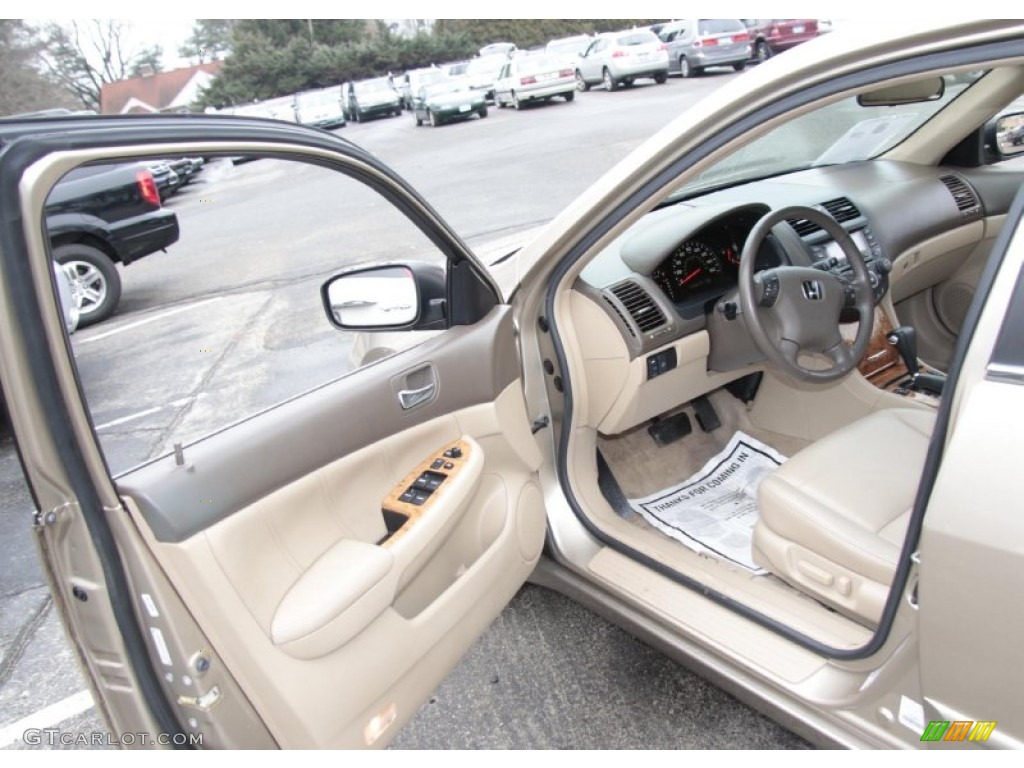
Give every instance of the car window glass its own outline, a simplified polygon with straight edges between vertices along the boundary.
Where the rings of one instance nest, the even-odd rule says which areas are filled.
[[[445,261],[438,248],[394,206],[368,187],[335,171],[291,160],[261,159],[235,163],[223,158],[211,159],[189,178],[164,176],[159,190],[147,189],[165,197],[164,205],[111,204],[108,197],[89,201],[86,190],[76,190],[72,202],[112,221],[108,227],[133,240],[134,261],[126,267],[109,265],[113,249],[98,236],[67,229],[52,202],[46,208],[52,248],[79,281],[73,290],[90,292],[87,301],[105,301],[114,291],[111,271],[122,287],[113,315],[78,330],[70,339],[86,399],[108,463],[115,474],[170,451],[174,442],[186,444],[424,340],[424,332],[362,333],[339,331],[329,324],[322,302],[320,285],[343,268],[366,262]],[[128,165],[126,196],[134,195],[138,165]],[[60,199],[70,182],[60,182],[51,193],[51,201]],[[96,188],[103,175],[84,179]],[[107,186],[126,182],[123,172]],[[173,166],[177,158],[159,163]]]
[[[651,32],[644,30],[618,36],[616,40],[617,44],[621,46],[634,46],[648,44],[657,42],[656,36]]]
[[[702,35],[727,34],[746,31],[739,20],[731,19],[700,19],[698,25],[698,33]]]

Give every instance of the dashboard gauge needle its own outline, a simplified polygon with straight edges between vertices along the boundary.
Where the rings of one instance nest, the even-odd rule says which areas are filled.
[[[697,268],[681,280],[680,285],[684,285],[694,278],[702,272],[702,268]]]

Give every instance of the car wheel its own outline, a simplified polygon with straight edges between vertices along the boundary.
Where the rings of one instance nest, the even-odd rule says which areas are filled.
[[[619,82],[612,77],[610,71],[606,68],[604,68],[602,76],[602,83],[607,91],[613,91],[617,90],[619,86]]]
[[[574,101],[575,95],[575,91],[568,91],[563,94],[565,101],[570,102]]]
[[[478,110],[478,114],[481,119],[488,117],[488,109],[486,105],[485,105]]]
[[[583,92],[589,91],[590,85],[587,83],[582,74],[578,69],[575,74],[576,78],[576,87],[578,91]]]
[[[733,64],[733,69],[737,72],[743,71],[745,69],[746,63],[747,62],[743,62],[739,63]]]
[[[682,78],[689,78],[694,76],[695,72],[690,66],[685,56],[681,56],[679,60],[680,70],[680,74]]]
[[[441,123],[440,119],[438,118],[436,114],[429,110],[428,109],[427,116],[429,122],[432,127],[438,127]]]
[[[767,60],[772,56],[771,51],[768,45],[765,41],[760,41],[756,44],[755,53],[756,57],[759,62],[763,62]]]
[[[654,75],[654,79],[656,84],[662,84],[666,83],[667,79],[667,73],[659,73]]]
[[[102,251],[94,247],[79,243],[71,243],[56,247],[53,251],[55,260],[63,266],[71,284],[72,297],[79,307],[79,327],[84,327],[105,319],[114,313],[119,302],[121,291],[121,283],[119,274],[113,261]]]
[[[414,116],[415,124],[418,128],[419,127],[423,125],[423,121],[421,117],[416,113],[414,111]]]
[[[520,101],[515,91],[511,92],[512,105],[515,110],[520,110],[523,108],[523,104]]]

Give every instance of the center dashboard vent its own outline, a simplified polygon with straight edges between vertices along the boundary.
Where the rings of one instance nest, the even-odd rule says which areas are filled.
[[[626,281],[609,288],[610,292],[617,298],[643,334],[666,324],[667,320],[666,316],[646,291],[637,283],[630,281]]]
[[[861,213],[854,203],[844,196],[820,204],[835,220],[841,224],[859,218]],[[806,219],[788,219],[788,223],[792,226],[799,236],[804,237],[822,231],[818,225]]]
[[[959,210],[963,215],[980,214],[981,210],[980,202],[975,192],[965,180],[957,175],[950,174],[940,177],[940,181],[945,185],[951,194]]]

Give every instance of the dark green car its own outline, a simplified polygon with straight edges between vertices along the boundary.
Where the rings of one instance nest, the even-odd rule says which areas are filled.
[[[483,93],[473,91],[466,83],[449,80],[425,86],[418,91],[412,102],[412,108],[417,126],[421,126],[425,120],[433,126],[438,126],[446,122],[466,119],[478,114],[481,119],[487,117],[488,109]]]

